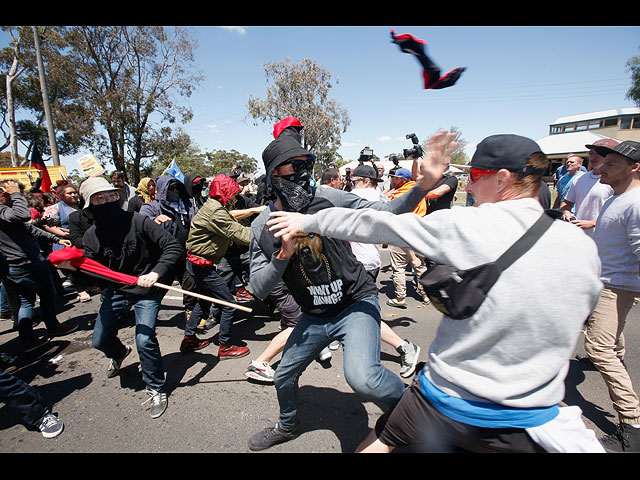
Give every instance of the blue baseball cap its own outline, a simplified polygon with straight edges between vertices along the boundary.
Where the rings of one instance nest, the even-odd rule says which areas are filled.
[[[408,169],[404,168],[399,168],[399,169],[395,171],[395,173],[389,175],[391,176],[398,177],[410,180],[412,180],[412,175],[410,171]]]

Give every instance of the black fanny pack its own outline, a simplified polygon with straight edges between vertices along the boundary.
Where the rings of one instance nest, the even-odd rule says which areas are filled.
[[[449,317],[455,319],[464,319],[473,315],[484,301],[487,294],[499,278],[500,274],[528,250],[529,250],[559,215],[558,211],[546,210],[540,218],[525,234],[494,262],[491,262],[465,270],[460,270],[448,265],[436,264],[428,269],[419,280],[434,307]]]

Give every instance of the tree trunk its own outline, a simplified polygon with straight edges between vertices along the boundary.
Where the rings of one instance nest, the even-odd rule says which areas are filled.
[[[21,72],[16,75],[17,63],[17,58],[14,57],[12,65],[10,70],[6,76],[6,86],[8,122],[10,133],[11,157],[11,163],[12,167],[18,167],[18,162],[17,137],[15,118],[15,110],[12,87],[13,86],[13,82]]]

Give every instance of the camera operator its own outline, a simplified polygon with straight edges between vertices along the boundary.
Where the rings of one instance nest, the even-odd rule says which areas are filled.
[[[456,320],[444,315],[429,352],[428,362],[396,407],[379,419],[373,432],[358,450],[388,452],[399,446],[419,445],[431,451],[451,451],[457,448],[472,452],[605,452],[593,433],[584,426],[579,407],[560,407],[565,394],[565,377],[585,320],[594,309],[602,289],[598,252],[593,241],[572,225],[561,221],[555,221],[526,253],[501,274],[478,309],[468,319]],[[548,160],[534,141],[515,135],[493,135],[479,143],[471,162],[471,181],[465,189],[477,200],[477,208],[455,207],[435,212],[422,218],[409,214],[395,215],[388,212],[328,208],[311,215],[274,211],[270,223],[283,241],[301,234],[314,234],[358,242],[385,243],[413,249],[435,261],[459,269],[468,269],[495,260],[545,214],[537,198],[542,178],[548,167]],[[434,185],[444,170],[445,143],[437,136],[429,141],[426,155],[419,168],[418,180]],[[548,302],[555,292],[562,291],[570,282],[573,293],[562,302]],[[560,273],[554,265],[564,265]]]

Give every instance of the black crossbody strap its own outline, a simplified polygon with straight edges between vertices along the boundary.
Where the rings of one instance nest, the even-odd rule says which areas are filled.
[[[527,232],[496,260],[496,264],[501,270],[505,270],[507,268],[528,250],[532,247],[541,236],[552,224],[555,216],[553,211],[548,211],[546,210],[538,220],[531,226]]]

